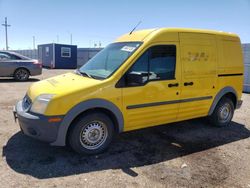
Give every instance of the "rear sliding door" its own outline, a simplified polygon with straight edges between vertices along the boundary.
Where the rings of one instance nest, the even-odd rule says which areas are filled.
[[[216,39],[214,35],[207,34],[193,33],[180,33],[180,48],[181,54],[182,72],[181,93],[181,100],[180,107],[177,120],[183,120],[192,118],[205,116],[207,115],[215,94],[216,93],[217,71],[217,56]]]

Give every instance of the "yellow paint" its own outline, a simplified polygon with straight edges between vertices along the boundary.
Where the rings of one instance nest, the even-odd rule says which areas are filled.
[[[238,36],[230,33],[206,30],[202,30],[171,28],[163,28],[138,31],[131,34],[127,34],[120,37],[114,42],[120,42],[139,41],[143,42],[137,51],[125,61],[123,65],[110,77],[104,80],[98,80],[80,76],[73,73],[69,73],[57,76],[32,84],[27,93],[33,101],[38,95],[47,93],[56,94],[48,106],[45,115],[51,116],[58,115],[65,115],[72,108],[79,103],[89,99],[98,98],[104,99],[110,101],[118,107],[124,116],[124,129],[125,131],[189,119],[193,118],[206,116],[216,94],[223,88],[227,86],[232,86],[236,91],[240,100],[242,90],[243,76],[227,77],[218,77],[217,74],[243,73],[243,62],[241,50],[240,40]],[[177,50],[175,80],[167,80],[150,82],[144,86],[124,88],[116,88],[115,85],[128,69],[149,47],[163,44],[167,45],[169,44],[176,45]],[[130,105],[194,98],[212,95],[213,99],[190,102],[170,104],[150,107],[131,109],[125,108]],[[168,88],[168,83],[179,83],[179,87]],[[194,82],[194,86],[186,87],[183,86],[184,82]]]

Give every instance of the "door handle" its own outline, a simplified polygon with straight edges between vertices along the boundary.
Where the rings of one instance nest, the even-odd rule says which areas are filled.
[[[168,84],[168,87],[178,87],[180,85],[177,83],[173,83],[171,84],[172,83]]]
[[[192,86],[193,84],[193,82],[186,82],[185,81],[184,86]]]

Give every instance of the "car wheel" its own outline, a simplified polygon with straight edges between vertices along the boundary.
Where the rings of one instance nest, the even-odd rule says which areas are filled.
[[[112,121],[109,117],[102,113],[92,113],[84,116],[77,120],[72,126],[74,126],[70,130],[68,139],[70,147],[75,151],[81,154],[97,154],[103,152],[109,145],[112,140],[114,131],[114,126]]]
[[[218,103],[214,111],[210,117],[209,118],[211,123],[216,126],[219,127],[227,126],[231,121],[233,117],[234,111],[234,105],[231,99],[229,98],[223,97]]]
[[[14,74],[14,78],[19,81],[24,81],[28,80],[29,76],[30,75],[28,70],[24,68],[20,68],[16,70]]]

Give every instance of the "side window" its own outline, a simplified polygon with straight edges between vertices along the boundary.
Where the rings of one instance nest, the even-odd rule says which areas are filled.
[[[13,60],[21,60],[21,58],[13,54],[10,54],[10,59]]]
[[[0,61],[9,60],[10,58],[10,56],[6,55],[8,54],[0,53]]]
[[[146,82],[156,80],[168,80],[175,79],[176,54],[176,46],[174,45],[158,45],[160,46],[155,46],[150,48],[140,57],[138,59],[132,66],[128,71],[125,76],[125,85],[128,86],[133,86],[144,85]]]
[[[149,59],[149,71],[150,73],[149,80],[170,80],[175,78],[175,74],[176,54],[176,46],[172,45],[166,45],[162,46],[156,46],[151,48],[151,51]]]
[[[139,57],[139,58],[130,69],[128,72],[128,73],[137,74],[139,77],[141,74],[142,78],[142,82],[145,83],[148,81],[148,67],[149,69],[148,62],[148,57],[149,51],[146,51],[143,55]],[[137,85],[134,83],[130,83],[129,80],[127,81],[128,85],[132,85],[130,86]]]

